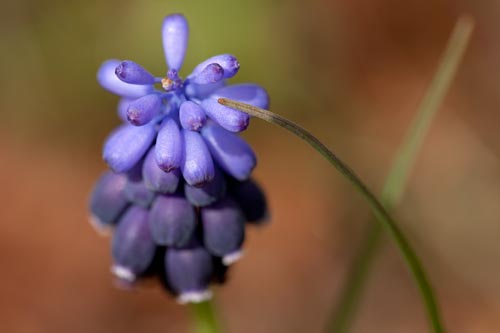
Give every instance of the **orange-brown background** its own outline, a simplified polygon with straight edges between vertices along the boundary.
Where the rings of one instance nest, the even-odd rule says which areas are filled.
[[[434,72],[448,36],[459,13],[469,13],[476,18],[476,30],[461,69],[424,145],[404,200],[394,213],[422,258],[436,288],[449,332],[499,332],[500,328],[500,5],[498,1],[449,0],[423,1],[412,0],[212,1],[103,1],[22,0],[3,2],[0,17],[0,295],[0,332],[188,332],[189,312],[150,284],[130,293],[113,288],[109,270],[109,241],[98,237],[87,223],[87,199],[94,180],[105,167],[99,157],[103,139],[118,122],[114,111],[117,98],[99,88],[95,80],[96,68],[107,58],[133,59],[159,75],[164,71],[159,28],[163,15],[182,11],[191,22],[191,41],[183,75],[198,62],[216,53],[236,53],[243,67],[234,82],[251,81],[265,85],[272,97],[272,109],[297,121],[313,131],[352,165],[375,191],[380,189],[393,155]],[[265,186],[273,212],[270,226],[248,232],[247,256],[233,268],[228,285],[216,290],[220,316],[227,332],[324,332],[326,318],[337,298],[347,268],[364,229],[372,222],[365,202],[310,148],[279,128],[255,120],[245,135],[260,157],[255,177]],[[420,298],[404,264],[392,244],[387,240],[367,289],[353,332],[424,332],[428,330]]]

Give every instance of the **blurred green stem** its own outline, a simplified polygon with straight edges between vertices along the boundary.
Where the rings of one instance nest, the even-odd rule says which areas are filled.
[[[405,140],[396,155],[382,191],[381,200],[387,209],[391,209],[400,201],[416,158],[431,124],[448,90],[467,47],[474,25],[472,18],[463,15],[458,20],[448,42],[437,71],[419,107],[415,118],[408,132]],[[330,323],[330,331],[337,333],[347,332],[350,326],[369,272],[378,251],[382,234],[380,224],[373,224],[367,232],[352,266],[347,276],[345,286],[342,290],[340,300]]]
[[[195,303],[190,305],[193,315],[193,321],[194,325],[193,329],[193,333],[218,333],[219,331],[213,301],[209,300],[199,303]]]
[[[309,144],[315,149],[341,173],[366,200],[373,212],[376,218],[383,226],[392,237],[396,244],[415,279],[423,298],[429,319],[435,333],[439,333],[443,332],[441,321],[437,305],[432,288],[417,256],[404,235],[385,208],[348,165],[341,160],[320,141],[308,131],[289,120],[272,112],[249,105],[230,100],[223,98],[219,98],[219,103],[247,113],[253,116],[282,127],[294,134]]]

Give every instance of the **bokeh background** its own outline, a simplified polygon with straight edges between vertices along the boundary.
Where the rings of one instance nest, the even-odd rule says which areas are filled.
[[[156,74],[165,71],[160,32],[161,19],[168,13],[183,12],[190,22],[191,34],[183,75],[198,62],[214,54],[235,53],[243,66],[233,82],[258,82],[267,88],[272,98],[272,109],[304,125],[342,156],[376,191],[380,190],[394,154],[429,83],[457,16],[465,12],[476,18],[476,30],[459,73],[435,121],[417,162],[403,202],[394,213],[422,258],[436,288],[449,332],[499,332],[500,326],[500,5],[499,1],[447,0],[424,1],[412,0],[211,1],[121,0],[19,0],[2,2],[0,20],[0,332],[188,332],[190,313],[149,283],[130,293],[114,288],[110,274],[109,240],[98,237],[87,221],[87,200],[94,181],[105,168],[99,153],[105,136],[119,121],[115,114],[116,97],[99,88],[94,77],[99,64],[107,58],[134,59]],[[227,286],[216,290],[220,317],[227,332],[325,332],[325,321],[335,305],[347,270],[364,231],[371,224],[368,206],[332,168],[307,146],[280,129],[255,119],[245,135],[260,157],[255,176],[266,189],[272,211],[271,225],[249,232],[245,259],[233,267]],[[425,332],[429,330],[415,286],[394,246],[386,240],[370,279],[352,332]]]

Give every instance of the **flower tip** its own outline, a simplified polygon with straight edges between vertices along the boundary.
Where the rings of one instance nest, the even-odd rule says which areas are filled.
[[[212,297],[212,292],[209,290],[204,290],[200,291],[194,291],[182,293],[178,296],[177,301],[180,304],[196,303],[200,303],[211,299]]]
[[[113,229],[110,225],[103,222],[96,215],[92,215],[90,216],[89,217],[89,222],[94,229],[98,234],[98,235],[103,237],[107,237],[111,235]]]
[[[120,265],[113,265],[110,270],[112,274],[118,278],[120,280],[122,280],[128,282],[133,282],[137,279],[135,275],[130,269]]]
[[[163,45],[168,68],[178,70],[181,68],[184,58],[186,52],[189,32],[188,24],[186,18],[181,14],[172,14],[164,18],[162,29]]]
[[[223,256],[222,258],[222,262],[225,266],[229,266],[240,260],[244,255],[244,253],[242,250],[238,250],[238,251],[233,252]]]

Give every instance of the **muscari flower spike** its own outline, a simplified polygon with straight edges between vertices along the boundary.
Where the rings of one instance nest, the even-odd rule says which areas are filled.
[[[104,145],[103,158],[112,171],[104,174],[96,184],[90,199],[91,221],[98,230],[114,231],[112,245],[113,265],[111,270],[118,279],[130,284],[152,274],[159,276],[167,290],[176,295],[179,303],[200,302],[211,296],[210,283],[224,281],[228,267],[241,257],[245,233],[245,221],[256,225],[267,216],[267,204],[263,190],[249,177],[256,164],[256,157],[251,147],[237,134],[249,126],[249,117],[246,113],[223,106],[217,100],[222,97],[265,108],[269,107],[269,97],[263,88],[255,84],[243,84],[227,85],[227,80],[236,75],[240,67],[238,60],[231,54],[217,55],[202,62],[184,79],[179,75],[186,53],[189,31],[184,15],[175,14],[165,17],[162,27],[163,47],[168,68],[165,76],[156,77],[134,61],[108,60],[100,66],[97,76],[98,82],[107,90],[121,97],[117,108],[118,116],[124,122],[108,136]]]

